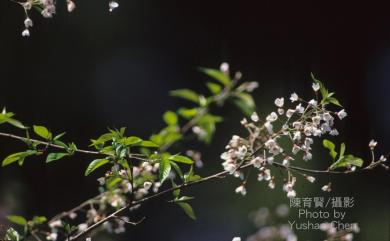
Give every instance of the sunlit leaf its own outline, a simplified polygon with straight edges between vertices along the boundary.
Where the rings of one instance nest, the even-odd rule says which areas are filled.
[[[94,171],[100,167],[110,162],[108,161],[110,160],[104,159],[97,159],[93,161],[92,161],[87,168],[85,172],[85,176],[87,176]]]

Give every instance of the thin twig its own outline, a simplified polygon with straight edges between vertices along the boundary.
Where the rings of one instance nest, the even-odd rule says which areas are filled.
[[[57,148],[57,149],[68,150],[65,147],[48,142],[34,139],[24,137],[12,134],[0,132],[0,136],[2,136],[20,140],[23,141],[30,141],[35,143],[42,144],[47,146]],[[98,155],[102,155],[103,154],[97,151],[86,150],[80,149],[78,149],[74,151],[76,152],[88,154]]]

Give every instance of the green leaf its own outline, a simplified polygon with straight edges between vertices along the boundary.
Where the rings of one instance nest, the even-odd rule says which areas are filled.
[[[231,85],[231,81],[232,82],[229,76],[220,71],[216,69],[206,68],[201,67],[200,70],[202,72],[207,75],[223,84],[224,86],[228,86]]]
[[[108,178],[106,181],[106,186],[108,190],[109,188],[109,190],[113,188],[122,181],[122,178],[118,177],[110,177],[112,178]]]
[[[24,152],[22,152],[14,153],[8,156],[3,160],[2,165],[3,167],[13,163],[17,161],[19,161],[20,164],[22,164],[24,160],[27,156],[33,155],[38,153],[37,151],[33,150],[28,150]]]
[[[196,220],[196,217],[192,208],[191,205],[185,202],[180,202],[178,203],[177,203],[183,210],[191,219]]]
[[[46,163],[50,163],[50,162],[58,160],[64,157],[70,155],[67,153],[50,153],[48,155],[47,154]]]
[[[173,195],[174,199],[177,199],[179,197],[180,193],[180,189],[179,188],[174,190],[173,191]],[[177,186],[173,180],[172,181],[172,186],[173,188],[177,188]]]
[[[323,141],[323,146],[328,149],[330,150],[330,154],[333,159],[335,159],[337,155],[337,152],[335,150],[335,144],[329,140],[325,139]]]
[[[181,98],[197,103],[199,103],[199,95],[195,92],[189,89],[180,89],[176,90],[170,91],[170,95],[174,97],[178,97]]]
[[[349,165],[360,167],[364,164],[362,163],[364,163],[362,159],[354,156],[352,155],[347,155],[342,158],[341,158],[337,161],[331,165],[330,170],[333,170],[337,168],[351,166]]]
[[[183,181],[184,179],[183,173],[181,169],[175,162],[171,161],[170,163],[173,168],[174,168],[176,172]]]
[[[340,146],[340,150],[339,159],[343,158],[344,156],[345,151],[346,147],[345,143],[342,143]]]
[[[168,111],[164,113],[163,118],[167,125],[176,125],[178,122],[178,118],[176,114],[177,113],[175,113],[171,111]]]
[[[66,132],[62,132],[64,133],[61,133],[57,135],[52,139],[54,140],[58,140],[66,134]]]
[[[169,159],[165,158],[163,158],[160,163],[159,176],[160,182],[163,183],[169,175],[169,174],[171,170],[171,165]]]
[[[169,156],[169,160],[174,160],[172,161],[188,164],[193,164],[193,160],[192,160],[189,158],[185,156],[178,155],[174,155],[170,157]]]
[[[8,241],[19,241],[21,240],[21,236],[20,235],[17,231],[12,228],[9,228],[6,232],[5,236],[5,240]]]
[[[9,118],[5,121],[8,123],[18,128],[22,129],[26,129],[29,127],[24,126],[21,122],[17,120],[12,118]]]
[[[85,176],[87,176],[98,168],[110,162],[108,161],[110,160],[104,159],[97,159],[93,161],[92,161],[87,168],[85,172]]]
[[[234,99],[234,102],[243,113],[249,116],[254,112],[256,107],[253,98],[250,94],[244,93],[238,93],[235,95],[236,99]]]
[[[327,100],[331,103],[337,106],[342,107],[343,107],[337,99],[333,97],[328,97],[328,99]]]
[[[34,224],[37,225],[44,223],[47,221],[47,218],[43,216],[34,216],[32,221],[33,221]]]
[[[39,136],[47,140],[51,139],[52,138],[52,134],[46,127],[42,126],[40,126],[34,125],[33,128],[34,132]]]
[[[124,143],[127,146],[129,146],[141,143],[142,141],[142,139],[138,137],[134,136],[129,137],[125,138]]]
[[[219,85],[215,83],[211,82],[207,82],[207,84],[206,84],[211,93],[215,95],[220,93],[222,89],[223,88]]]
[[[193,198],[195,197],[183,196],[179,198],[177,198],[173,201],[177,203],[181,202],[185,202],[191,200],[195,199]]]
[[[139,143],[135,144],[135,146],[145,147],[149,147],[160,148],[158,147],[160,146],[155,143],[151,141],[142,141]]]
[[[198,113],[198,109],[196,108],[190,108],[192,109],[185,108],[181,108],[178,110],[178,114],[180,115],[184,118],[189,119],[195,117]]]
[[[23,217],[22,216],[10,215],[11,216],[6,216],[6,217],[9,221],[18,225],[24,226],[27,225],[27,220]]]

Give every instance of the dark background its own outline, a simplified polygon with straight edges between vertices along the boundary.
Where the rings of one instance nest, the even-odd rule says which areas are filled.
[[[313,72],[334,91],[347,109],[349,117],[339,125],[343,132],[338,140],[347,142],[348,151],[369,159],[367,144],[372,137],[379,141],[378,153],[388,153],[390,145],[389,111],[390,19],[387,6],[353,3],[321,4],[274,1],[138,1],[120,1],[120,8],[109,14],[107,1],[76,1],[77,7],[73,14],[66,13],[64,1],[58,1],[58,14],[52,19],[44,19],[35,12],[31,15],[34,23],[29,40],[21,37],[24,16],[22,8],[9,1],[0,1],[0,106],[5,106],[27,124],[44,124],[55,132],[67,131],[67,140],[73,140],[81,147],[86,147],[90,138],[98,136],[107,127],[128,126],[128,133],[146,137],[163,126],[160,115],[167,109],[173,109],[184,103],[168,97],[168,91],[176,88],[189,87],[203,92],[205,79],[197,70],[198,66],[218,67],[221,62],[228,61],[234,70],[242,70],[245,80],[258,81],[261,87],[254,94],[258,104],[258,112],[264,115],[270,111],[275,97],[287,96],[294,91],[308,97],[311,93],[309,73]],[[288,200],[280,190],[269,191],[264,184],[252,183],[245,198],[233,194],[238,181],[231,179],[198,186],[187,193],[198,195],[193,204],[198,217],[196,222],[189,220],[179,209],[161,201],[148,203],[143,209],[148,219],[141,225],[130,228],[122,240],[220,241],[231,240],[233,236],[244,236],[256,231],[247,216],[249,211],[265,206],[273,207]],[[28,159],[22,169],[16,165],[0,169],[0,218],[10,213],[31,216],[35,214],[50,216],[72,207],[95,194],[97,184],[94,177],[85,178],[82,173],[90,160],[87,156],[78,155],[46,166],[41,158]],[[334,185],[332,196],[355,196],[355,207],[347,213],[350,221],[359,222],[363,230],[356,240],[389,240],[389,174],[379,170],[374,172],[341,177],[321,177],[315,185],[300,184],[298,190],[302,196],[324,195],[318,189],[330,179]],[[199,171],[204,175],[220,170],[219,154],[232,134],[240,132],[238,122],[243,115],[230,106],[220,112],[227,116],[226,122],[220,125],[213,145],[207,148],[200,146],[204,153],[205,168]],[[2,138],[0,142],[1,158],[24,147],[20,143]],[[324,168],[330,163],[325,151],[319,151],[310,165]],[[298,231],[300,240],[318,240],[322,237],[318,232]],[[107,236],[97,240],[110,240]]]

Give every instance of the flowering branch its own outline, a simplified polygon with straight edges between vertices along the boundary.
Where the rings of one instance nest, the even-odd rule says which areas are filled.
[[[225,62],[219,69],[200,68],[203,73],[216,81],[206,83],[211,95],[206,96],[189,89],[172,90],[171,95],[192,102],[194,106],[189,108],[180,108],[176,111],[166,111],[162,117],[167,126],[147,139],[125,135],[125,128],[110,130],[97,138],[91,140],[91,145],[95,150],[78,149],[74,143],[66,143],[62,141],[63,133],[55,135],[44,126],[33,125],[32,131],[39,139],[30,138],[29,128],[13,118],[14,114],[4,110],[0,115],[0,124],[7,123],[26,130],[26,137],[0,132],[0,136],[21,140],[27,144],[28,150],[9,155],[2,161],[2,167],[15,163],[22,165],[27,157],[47,153],[52,148],[63,152],[51,152],[47,154],[46,163],[53,162],[76,153],[82,153],[100,157],[90,163],[85,172],[86,176],[91,175],[95,170],[109,166],[104,175],[98,178],[100,194],[82,203],[71,210],[58,214],[48,221],[43,217],[35,217],[29,221],[20,216],[9,216],[9,220],[24,227],[24,235],[17,238],[31,236],[38,240],[43,236],[48,240],[57,240],[60,234],[66,240],[75,240],[100,226],[111,232],[119,233],[125,231],[124,224],[136,225],[141,222],[131,222],[127,216],[121,216],[125,211],[139,208],[145,202],[172,192],[174,199],[169,202],[179,205],[189,217],[195,219],[195,215],[189,202],[193,197],[179,195],[182,189],[211,180],[220,179],[232,175],[241,180],[241,185],[234,191],[246,195],[246,182],[250,177],[250,170],[257,172],[257,180],[267,181],[270,188],[274,189],[276,185],[275,177],[271,175],[271,167],[283,168],[288,176],[283,188],[289,198],[297,196],[293,188],[297,180],[296,174],[313,183],[317,178],[306,174],[345,174],[371,170],[380,166],[386,167],[387,157],[381,156],[378,160],[375,156],[374,149],[377,143],[372,140],[369,145],[372,156],[371,164],[363,168],[363,159],[345,153],[346,148],[344,142],[340,146],[340,150],[336,150],[335,143],[323,138],[323,146],[329,150],[333,164],[325,170],[307,169],[298,165],[290,165],[297,159],[312,160],[311,146],[315,139],[327,135],[338,135],[338,131],[334,128],[335,117],[342,119],[348,114],[343,109],[336,112],[328,110],[329,105],[342,107],[337,98],[324,87],[323,83],[313,77],[313,89],[317,98],[306,102],[294,93],[290,96],[291,103],[300,102],[293,108],[285,108],[284,98],[276,98],[275,103],[277,109],[262,120],[254,110],[255,105],[250,93],[259,85],[255,82],[246,82],[239,84],[241,73],[237,72],[231,79],[229,67]],[[223,106],[227,101],[231,101],[250,117],[249,122],[245,117],[241,122],[249,134],[245,138],[234,135],[226,147],[226,151],[221,155],[223,171],[203,178],[194,173],[194,167],[203,166],[200,153],[192,150],[187,151],[186,155],[170,153],[176,144],[184,140],[184,136],[195,137],[202,142],[210,144],[217,124],[222,121],[222,117],[212,114],[210,110],[215,106]],[[159,192],[160,186],[166,185],[166,180],[171,180],[171,186]],[[84,221],[74,226],[75,218],[81,215]],[[322,191],[331,191],[331,183],[322,187]],[[285,142],[282,148],[281,139]],[[322,98],[318,98],[319,91]]]

